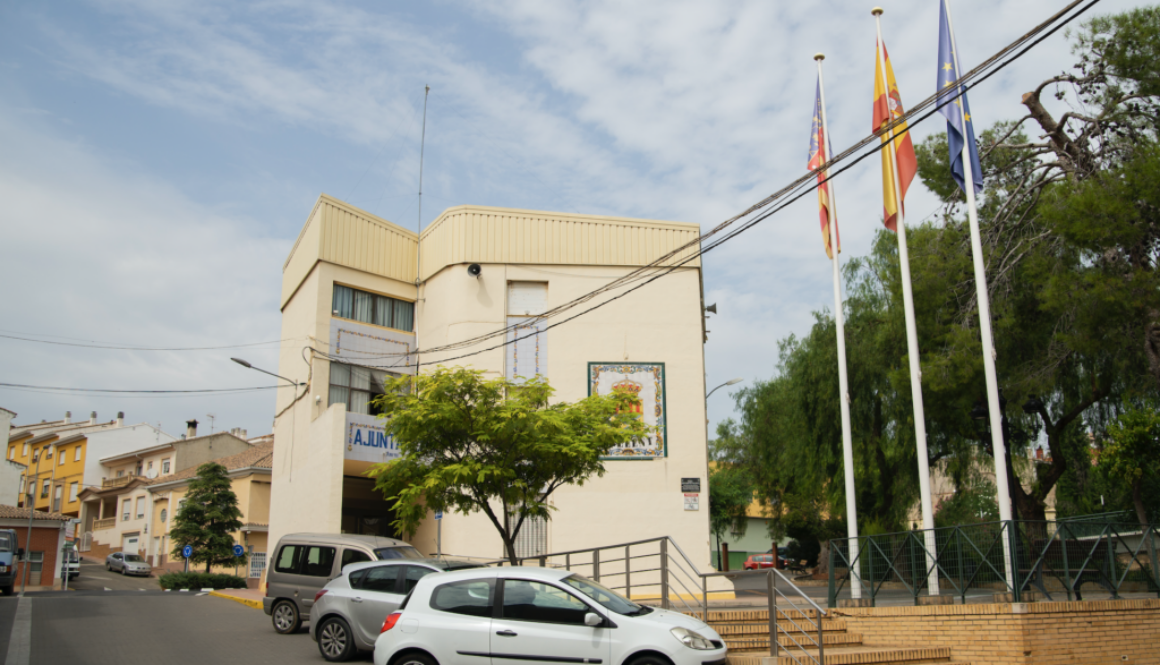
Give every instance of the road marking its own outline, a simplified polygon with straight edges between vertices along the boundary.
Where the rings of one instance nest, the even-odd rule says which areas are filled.
[[[108,587],[104,587],[104,591],[111,591],[112,589]]]
[[[31,608],[32,598],[20,596],[17,609],[10,636],[9,646],[6,656],[6,665],[28,665],[30,658],[31,634]]]

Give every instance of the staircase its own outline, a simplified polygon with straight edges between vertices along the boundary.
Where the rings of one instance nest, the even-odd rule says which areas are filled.
[[[729,650],[729,665],[793,665],[817,662],[816,633],[805,634],[793,625],[812,628],[805,620],[816,621],[816,610],[778,611],[779,645],[783,648],[775,663],[770,654],[769,614],[767,610],[742,609],[736,610],[710,610],[709,623],[725,642]],[[896,648],[864,645],[860,634],[847,631],[844,620],[822,617],[824,665],[922,665],[938,663],[965,665],[962,661],[953,661],[949,648]],[[803,653],[801,646],[807,647]]]

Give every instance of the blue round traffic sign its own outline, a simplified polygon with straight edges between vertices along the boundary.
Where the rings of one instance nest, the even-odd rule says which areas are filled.
[[[244,555],[245,549],[240,544],[236,544],[233,548],[233,553],[236,557],[240,557]]]
[[[182,552],[183,557],[187,558],[191,557],[192,553],[193,553],[193,549],[191,545],[187,545],[183,547]]]

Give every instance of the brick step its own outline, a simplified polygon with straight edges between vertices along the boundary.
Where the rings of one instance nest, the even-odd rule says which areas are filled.
[[[729,637],[722,636],[730,652],[741,651],[760,650],[768,652],[770,641],[768,634],[761,636]],[[828,648],[832,646],[857,646],[862,644],[862,635],[855,633],[823,633],[823,644]],[[797,634],[790,636],[779,636],[778,641],[780,646],[787,649],[798,649],[802,646],[812,646],[817,635],[808,635]]]
[[[712,623],[709,625],[721,635],[768,634],[769,630],[768,620],[760,622],[722,623]],[[797,633],[803,630],[812,633],[817,632],[813,624],[796,621],[796,628],[787,619],[778,623],[779,630]],[[823,633],[843,632],[847,629],[844,621],[837,619],[822,619]]]
[[[748,610],[710,610],[708,623],[739,623],[768,621],[769,613],[767,609],[750,609]],[[778,619],[791,617],[798,619],[804,616],[812,620],[817,618],[817,611],[811,608],[806,610],[778,610]],[[690,616],[701,619],[701,612],[688,612]],[[823,617],[827,616],[823,611]]]
[[[943,664],[970,665],[952,660],[950,648],[903,649],[857,646],[845,647],[838,646],[825,649],[825,665],[916,665]],[[768,648],[764,652],[738,653],[729,653],[728,658],[729,665],[796,665],[800,663],[816,662],[809,659],[818,657],[815,649],[807,650],[808,657],[800,651],[796,651],[792,655],[780,655],[775,661],[768,653]]]

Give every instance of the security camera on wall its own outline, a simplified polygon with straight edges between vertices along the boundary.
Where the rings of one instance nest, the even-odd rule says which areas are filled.
[[[478,264],[470,264],[467,269],[468,275],[475,278],[479,278],[482,272],[482,267]]]

